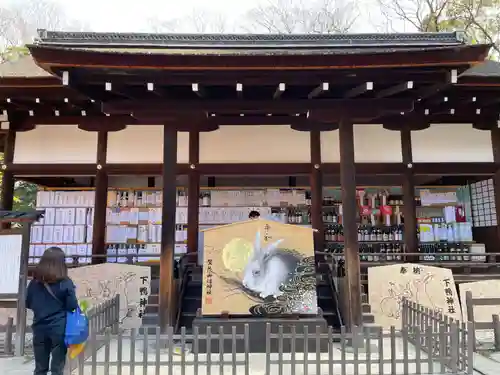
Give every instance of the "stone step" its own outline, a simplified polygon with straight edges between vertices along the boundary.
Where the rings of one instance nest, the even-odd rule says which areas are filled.
[[[364,313],[363,312],[362,317],[363,324],[368,323],[374,323],[375,321],[374,315],[370,313]]]
[[[362,303],[362,312],[365,313],[371,313],[371,305],[367,303]]]

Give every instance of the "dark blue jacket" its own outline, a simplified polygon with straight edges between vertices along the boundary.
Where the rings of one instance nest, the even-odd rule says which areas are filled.
[[[34,315],[32,327],[34,333],[40,332],[41,333],[48,332],[52,334],[64,334],[66,322],[66,313],[74,310],[78,308],[78,303],[75,292],[75,287],[71,279],[68,278],[49,285],[57,300],[49,293],[44,284],[36,280],[32,280],[28,286],[27,290],[26,307],[33,311]]]

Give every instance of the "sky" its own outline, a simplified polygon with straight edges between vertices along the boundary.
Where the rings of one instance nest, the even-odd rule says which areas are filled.
[[[236,19],[240,16],[256,2],[251,0],[240,1],[220,0],[209,0],[209,7],[207,7],[207,0],[143,0],[139,1],[135,0],[57,0],[66,5],[67,12],[74,18],[84,19],[98,31],[135,31],[147,27],[147,20],[151,18],[156,17],[163,19],[174,18],[179,18],[190,15],[194,10],[199,9],[210,10],[215,13],[219,12],[228,16],[228,18]]]
[[[188,17],[195,12],[201,12],[222,15],[230,25],[238,25],[247,11],[261,4],[266,4],[267,0],[139,0],[51,0],[60,4],[70,18],[77,20],[86,25],[93,31],[112,32],[136,32],[147,31],[152,18],[164,20]],[[365,32],[384,31],[377,27],[384,23],[381,16],[376,16],[380,13],[376,0],[357,0],[358,4],[362,4],[362,9],[358,9],[358,17],[351,32]],[[6,3],[22,0],[0,0],[0,6]],[[335,0],[341,2],[350,0]],[[405,31],[403,26],[399,31]],[[306,4],[308,0],[301,0]]]

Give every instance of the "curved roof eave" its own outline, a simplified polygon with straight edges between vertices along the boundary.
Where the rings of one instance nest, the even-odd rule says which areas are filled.
[[[208,69],[248,69],[252,70],[271,69],[325,69],[412,66],[423,66],[464,65],[482,62],[490,49],[489,45],[469,45],[441,47],[431,47],[414,49],[394,48],[382,49],[378,48],[368,49],[347,48],[339,50],[287,50],[284,54],[282,49],[278,50],[252,53],[248,50],[244,52],[224,49],[223,53],[216,50],[209,53],[199,50],[191,51],[168,49],[154,53],[147,49],[128,51],[117,49],[104,49],[68,48],[51,46],[29,45],[29,49],[38,65],[48,70],[52,67],[105,67],[147,69],[197,70]]]

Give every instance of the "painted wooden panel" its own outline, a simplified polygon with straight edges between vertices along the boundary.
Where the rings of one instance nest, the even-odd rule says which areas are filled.
[[[109,133],[108,139],[107,162],[110,163],[162,163],[163,159],[163,126],[159,125],[146,125],[144,126],[129,126],[122,131]],[[189,133],[185,132],[178,132],[177,163],[187,163],[189,158]]]
[[[217,131],[200,134],[200,163],[302,163],[310,161],[310,133],[296,131],[285,125],[262,125],[260,126],[221,126]]]
[[[26,164],[33,163],[95,163],[97,151],[97,133],[80,130],[76,125],[40,125],[33,130],[25,132],[20,132],[16,134],[16,138],[14,158],[13,162]]]

